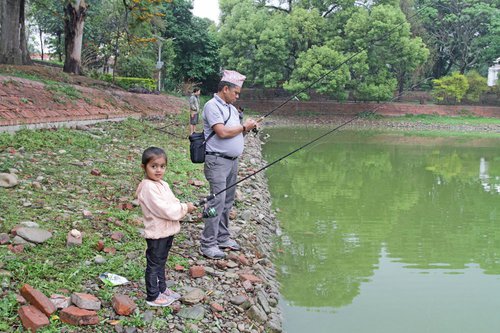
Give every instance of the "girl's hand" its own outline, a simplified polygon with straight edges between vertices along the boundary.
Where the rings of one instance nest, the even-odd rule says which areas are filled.
[[[197,207],[195,206],[194,205],[192,202],[188,202],[187,204],[188,208],[188,213],[190,213],[195,210],[196,210]]]

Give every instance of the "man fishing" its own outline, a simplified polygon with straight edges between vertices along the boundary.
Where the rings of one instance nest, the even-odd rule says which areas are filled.
[[[229,226],[229,214],[234,201],[236,186],[230,186],[236,183],[238,171],[238,157],[242,154],[244,147],[244,134],[257,127],[257,121],[251,118],[246,119],[241,125],[238,110],[232,105],[239,97],[243,83],[246,77],[235,71],[224,70],[223,76],[218,86],[218,91],[205,105],[202,113],[205,141],[212,131],[216,133],[210,140],[206,141],[206,153],[204,169],[205,176],[210,186],[210,194],[220,193],[207,203],[209,209],[217,213],[204,218],[204,228],[201,238],[201,253],[206,257],[213,259],[221,259],[225,257],[224,249],[241,250],[240,245],[230,237]]]

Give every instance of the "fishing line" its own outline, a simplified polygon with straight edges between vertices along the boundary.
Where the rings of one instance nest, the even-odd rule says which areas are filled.
[[[218,195],[246,180],[277,163],[283,160],[301,150],[317,142],[323,138],[344,127],[360,118],[375,114],[378,109],[385,105],[394,101],[410,91],[417,86],[432,78],[428,77],[402,92],[398,94],[390,100],[364,112],[360,112],[350,119],[344,122],[323,134],[297,148],[255,171],[232,184],[216,193],[214,193],[202,199],[198,203],[194,203],[197,207],[205,204],[209,201],[213,199]],[[205,217],[214,217],[217,213],[213,207],[204,212]]]

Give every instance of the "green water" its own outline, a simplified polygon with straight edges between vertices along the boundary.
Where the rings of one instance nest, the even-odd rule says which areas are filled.
[[[466,332],[483,333],[500,331],[500,138],[431,137],[342,130],[309,148],[292,156],[266,170],[274,206],[283,231],[276,246],[276,260],[283,299],[284,326],[285,332],[398,333],[419,332],[446,333]],[[271,129],[266,131],[270,136],[264,147],[264,155],[269,163],[326,131],[309,129]]]

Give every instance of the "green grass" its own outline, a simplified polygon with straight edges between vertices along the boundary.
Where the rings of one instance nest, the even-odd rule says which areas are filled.
[[[479,124],[500,124],[500,119],[496,118],[491,118],[474,116],[470,115],[458,116],[449,116],[427,115],[409,115],[404,116],[403,118],[396,117],[390,118],[384,118],[396,122],[400,120],[420,122],[428,124],[443,124],[456,125]]]
[[[209,192],[207,187],[197,188],[188,184],[189,179],[204,180],[202,165],[191,164],[188,154],[188,140],[174,137],[154,129],[167,124],[184,124],[185,119],[180,116],[166,119],[163,124],[130,119],[120,123],[100,123],[85,131],[63,128],[55,130],[20,130],[14,134],[0,133],[0,173],[16,169],[20,184],[14,188],[0,190],[0,232],[7,233],[22,221],[35,221],[43,228],[52,231],[53,237],[43,244],[26,248],[18,255],[9,251],[6,246],[0,247],[0,268],[11,273],[7,295],[0,300],[0,332],[8,331],[20,326],[15,295],[25,282],[49,295],[65,288],[71,292],[84,292],[89,284],[99,284],[98,297],[107,302],[111,300],[113,290],[101,283],[97,276],[105,271],[124,276],[130,281],[139,281],[143,278],[145,266],[144,250],[146,245],[137,228],[142,228],[139,218],[142,214],[139,207],[124,211],[121,203],[130,203],[135,197],[135,190],[143,175],[140,162],[142,151],[151,145],[165,148],[168,156],[168,165],[165,178],[181,201],[192,201]],[[82,246],[66,247],[66,234],[74,227],[84,234]],[[188,266],[187,260],[173,251],[168,260],[169,268],[178,264]],[[112,255],[96,251],[98,240],[103,240],[106,247],[116,248],[116,254]],[[60,331],[64,325],[58,321],[40,332]],[[185,135],[185,126],[170,126],[169,130],[181,136]],[[143,325],[141,317],[127,318],[127,323],[139,327]],[[118,230],[125,235],[122,242],[112,240],[109,236]],[[100,254],[107,260],[104,264],[96,264],[93,259]],[[92,212],[92,219],[83,218],[84,209]],[[91,174],[91,169],[100,169],[101,175],[95,176]],[[176,242],[187,238],[181,234]],[[28,200],[31,204],[23,207]]]

